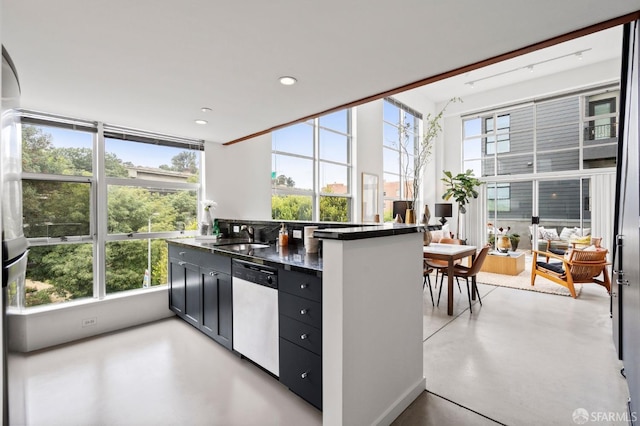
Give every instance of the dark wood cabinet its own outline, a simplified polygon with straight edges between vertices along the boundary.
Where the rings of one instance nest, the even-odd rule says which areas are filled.
[[[295,271],[288,271],[280,270],[279,275],[279,321],[280,381],[292,391],[313,405],[320,409],[322,408],[322,288],[322,280],[318,276]]]
[[[184,318],[185,314],[185,308],[186,270],[184,267],[185,262],[174,258],[170,258],[169,263],[169,308],[179,316]]]
[[[199,269],[197,265],[193,263],[196,259],[192,250],[170,250],[169,265],[169,284],[170,288],[169,297],[169,308],[186,321],[199,328],[201,312],[201,303],[199,279]]]
[[[232,349],[232,296],[231,275],[208,268],[201,268],[200,272],[202,283],[202,320],[200,329],[207,335],[229,349]]]
[[[199,270],[198,266],[187,262],[183,267],[185,268],[185,314],[184,319],[191,324],[197,327],[200,327],[201,317],[201,287]]]
[[[187,322],[198,328],[204,333],[227,348],[232,350],[232,294],[231,271],[231,258],[200,250],[169,244],[169,308]]]

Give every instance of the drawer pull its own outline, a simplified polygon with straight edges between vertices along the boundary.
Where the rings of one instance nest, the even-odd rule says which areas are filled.
[[[300,312],[301,315],[306,315],[308,311],[307,309],[301,309]]]
[[[307,283],[303,283],[300,285],[300,289],[304,289],[308,288],[308,284]]]
[[[304,372],[300,375],[301,379],[306,379],[308,376],[308,372],[304,371],[306,372]]]
[[[307,339],[308,335],[305,333],[306,334],[302,334],[300,337],[301,340],[303,340]]]
[[[209,272],[209,275],[213,277],[219,275],[217,274],[219,273],[215,272],[211,271],[213,272]]]
[[[183,251],[179,252],[180,257],[181,256],[183,256],[187,253],[184,251]]]
[[[178,262],[180,266],[182,266],[186,265],[186,262],[184,261],[180,261]]]

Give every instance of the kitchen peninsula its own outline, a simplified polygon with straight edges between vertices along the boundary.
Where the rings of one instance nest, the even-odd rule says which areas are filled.
[[[273,246],[253,249],[240,253],[213,246],[208,248],[213,254],[270,265],[280,262],[281,271],[304,272],[321,278],[321,322],[318,326],[322,333],[321,352],[323,425],[390,424],[425,388],[423,369],[422,326],[422,240],[421,227],[392,224],[348,228],[330,228],[315,231],[314,236],[322,240],[322,257],[307,257],[294,250],[278,253]],[[191,245],[206,249],[208,245],[188,240],[170,240],[169,245]],[[281,331],[281,353],[283,336]],[[284,279],[279,277],[282,286]]]

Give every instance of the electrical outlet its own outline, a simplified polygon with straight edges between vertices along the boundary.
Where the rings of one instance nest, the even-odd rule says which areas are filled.
[[[82,320],[82,326],[83,328],[97,325],[97,317],[93,317],[91,318],[86,318]]]
[[[234,225],[233,227],[233,231],[234,233],[238,233],[240,230],[240,226],[238,225]]]
[[[300,230],[293,230],[293,238],[296,239],[301,239],[302,237],[302,231]]]

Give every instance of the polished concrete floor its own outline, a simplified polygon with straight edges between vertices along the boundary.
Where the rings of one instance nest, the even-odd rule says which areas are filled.
[[[490,286],[479,285],[484,306],[474,305],[473,313],[469,312],[465,289],[461,295],[455,289],[455,316],[447,316],[445,304],[433,309],[427,290],[424,299],[424,368],[428,389],[393,423],[399,425],[572,425],[574,411],[583,407],[592,417],[605,412],[625,416],[628,393],[614,350],[606,291],[599,287],[586,285],[579,299]],[[174,318],[12,359],[14,381],[12,385],[12,424],[48,425],[320,425],[323,414],[289,391],[261,369],[237,357],[179,319]],[[597,424],[627,424],[623,422],[601,422]]]

